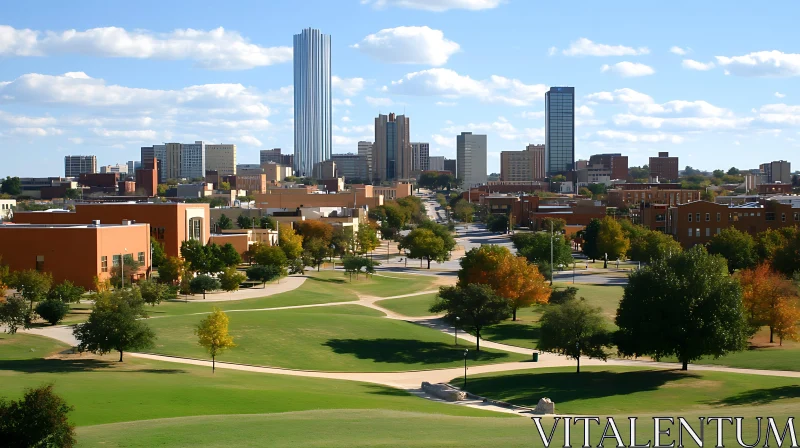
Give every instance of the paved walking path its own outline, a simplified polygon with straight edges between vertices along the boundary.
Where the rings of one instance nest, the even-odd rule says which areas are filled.
[[[212,302],[235,301],[256,298],[266,297],[290,291],[298,288],[306,281],[306,276],[289,276],[281,279],[276,283],[271,283],[264,288],[256,286],[252,288],[242,289],[232,292],[227,292],[223,291],[211,293],[206,293],[206,299],[201,295],[187,296],[189,302],[196,302],[205,303]],[[183,296],[179,296],[181,301],[183,301]]]

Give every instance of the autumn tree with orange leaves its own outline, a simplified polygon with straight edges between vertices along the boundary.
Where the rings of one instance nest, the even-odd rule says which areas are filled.
[[[770,343],[774,343],[774,334],[778,335],[782,344],[783,339],[797,340],[799,335],[798,330],[798,322],[800,322],[800,300],[796,286],[790,281],[777,272],[768,264],[764,263],[759,265],[754,268],[742,270],[738,275],[743,289],[743,304],[748,313],[750,324],[755,327],[768,326],[770,330]]]
[[[461,261],[461,268],[458,274],[458,286],[463,287],[469,284],[488,284],[496,294],[508,300],[512,311],[512,317],[515,321],[518,308],[528,307],[534,304],[544,304],[548,302],[551,291],[546,282],[544,277],[538,270],[537,266],[529,263],[525,257],[516,256],[506,247],[494,245],[484,245],[478,248],[471,249]]]

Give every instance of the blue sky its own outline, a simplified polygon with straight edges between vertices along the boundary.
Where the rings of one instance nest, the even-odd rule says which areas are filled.
[[[378,112],[406,113],[410,117],[412,141],[430,141],[433,155],[455,156],[455,137],[461,130],[488,134],[488,171],[499,172],[499,151],[524,149],[527,143],[544,143],[543,93],[550,85],[575,86],[577,99],[576,157],[617,151],[630,156],[630,165],[639,165],[660,150],[681,157],[680,164],[705,169],[736,167],[749,169],[769,160],[792,159],[800,147],[800,39],[795,22],[800,13],[800,2],[774,1],[766,8],[750,1],[704,2],[580,1],[569,3],[510,0],[189,1],[129,2],[84,1],[64,2],[6,2],[0,21],[0,176],[63,175],[64,154],[96,154],[100,165],[139,160],[139,147],[167,141],[237,143],[239,163],[257,163],[259,150],[277,147],[292,152],[292,35],[309,26],[331,35],[334,80],[334,153],[355,152],[358,139],[373,140],[372,121]]]

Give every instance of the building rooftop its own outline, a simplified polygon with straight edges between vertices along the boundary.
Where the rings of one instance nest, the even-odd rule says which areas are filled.
[[[122,227],[143,226],[149,225],[146,223],[136,223],[132,222],[129,224],[39,224],[13,223],[4,222],[0,224],[0,229],[15,228],[47,228],[70,229],[104,228]]]

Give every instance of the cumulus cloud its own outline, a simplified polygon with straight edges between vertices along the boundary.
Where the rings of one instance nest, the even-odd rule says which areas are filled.
[[[373,107],[390,106],[395,103],[389,98],[386,98],[366,96],[365,99],[366,102]]]
[[[155,141],[157,138],[157,133],[153,130],[121,130],[99,129],[92,129],[93,133],[98,136],[116,139],[122,139],[134,141]]]
[[[784,98],[786,95],[782,93],[778,92],[775,92],[774,95],[775,97],[780,98]]]
[[[113,27],[96,28],[80,31],[74,29],[61,32],[20,29],[2,25],[0,29],[0,55],[11,56],[41,56],[75,54],[103,57],[172,60],[192,60],[200,67],[216,70],[238,70],[271,65],[291,61],[293,56],[292,48],[287,46],[273,47],[264,47],[251,43],[235,31],[228,31],[221,27],[209,31],[189,29],[177,29],[169,33],[158,33],[142,30],[129,31],[123,28]]]
[[[416,64],[439,66],[444,65],[448,60],[450,56],[459,51],[460,47],[457,43],[445,38],[442,31],[423,26],[403,26],[394,28],[384,29],[374,34],[367,35],[360,43],[351,46],[380,61],[389,63]]]
[[[670,48],[670,52],[677,55],[682,55],[680,56],[686,55],[688,51],[687,50],[677,46],[674,46]]]
[[[353,105],[352,101],[348,98],[343,100],[341,99],[334,98],[332,101],[333,106],[353,106]]]
[[[435,104],[435,105],[443,107],[452,107],[457,105],[457,103],[455,102],[441,101],[437,101]]]
[[[331,82],[333,89],[340,92],[346,96],[353,96],[359,93],[365,87],[366,79],[358,77],[354,78],[341,78],[337,76],[331,76]]]
[[[447,137],[440,134],[432,134],[431,138],[435,144],[447,148],[455,148],[456,144],[456,140],[455,136]]]
[[[476,98],[482,101],[491,102],[498,102],[515,106],[524,106],[543,99],[548,87],[542,84],[526,84],[518,80],[492,75],[488,80],[475,80],[468,76],[459,74],[451,69],[435,68],[411,73],[383,88],[384,91],[397,94],[427,96],[441,96],[452,99],[466,97]]]
[[[498,7],[504,0],[361,0],[361,4],[371,5],[375,8],[398,7],[402,8],[423,10],[435,12],[442,12],[454,9],[477,10],[492,9]]]
[[[650,134],[641,134],[611,130],[602,130],[596,132],[596,135],[611,140],[625,141],[631,143],[644,142],[648,143],[667,142],[678,144],[683,142],[684,138],[678,135],[664,133]]]
[[[584,105],[577,107],[575,110],[576,115],[580,116],[589,117],[593,116],[594,115],[594,111],[589,107],[585,105]],[[543,117],[543,113],[542,111],[542,115]]]
[[[777,125],[782,125],[795,126],[800,125],[800,106],[794,106],[780,103],[782,104],[771,104],[763,106],[759,109],[757,117],[759,121],[770,124]]]
[[[614,123],[619,126],[624,126],[633,124],[652,129],[667,128],[675,128],[699,130],[724,130],[737,129],[750,124],[754,118],[747,117],[743,118],[731,117],[665,117],[643,116],[631,114],[618,114],[613,117]]]
[[[712,62],[705,63],[690,59],[684,59],[682,62],[682,67],[687,69],[701,71],[707,71],[713,69],[716,65]]]
[[[259,147],[263,146],[263,143],[257,138],[251,135],[245,135],[238,137],[234,138],[233,140],[241,144],[252,146]]]
[[[606,72],[610,71],[624,77],[635,77],[646,76],[654,74],[655,70],[651,67],[647,65],[639,63],[635,63],[627,61],[625,61],[610,65],[606,64],[601,67],[601,72]]]
[[[616,89],[612,92],[597,92],[586,96],[586,99],[599,102],[610,102],[630,104],[635,103],[653,103],[654,101],[652,97],[629,88]]]
[[[717,63],[721,66],[725,68],[727,73],[740,76],[757,77],[785,77],[800,76],[800,54],[794,53],[786,53],[776,50],[766,51],[753,52],[745,55],[729,57],[723,56],[716,56]]]
[[[581,38],[571,43],[570,47],[562,51],[563,54],[569,56],[630,56],[647,54],[651,51],[646,47],[633,48],[621,45],[609,45],[596,43],[586,38]]]

